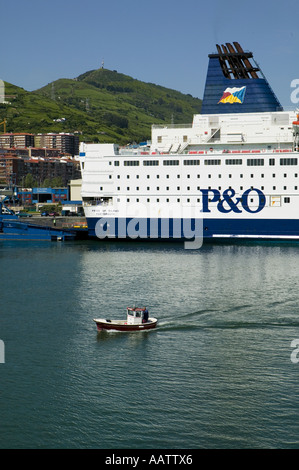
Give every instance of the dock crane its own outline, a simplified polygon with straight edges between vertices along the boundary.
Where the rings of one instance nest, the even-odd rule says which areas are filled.
[[[4,132],[3,132],[5,135],[6,131],[6,122],[7,122],[5,118],[4,121],[0,123],[0,125],[3,125],[4,127]]]

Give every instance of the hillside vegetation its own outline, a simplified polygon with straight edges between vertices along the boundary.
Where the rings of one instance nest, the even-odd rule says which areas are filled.
[[[152,124],[174,123],[179,124],[192,123],[193,114],[201,112],[201,100],[164,87],[149,83],[145,83],[114,71],[110,71],[106,69],[99,69],[84,73],[75,79],[59,79],[38,90],[30,92],[8,83],[5,84],[6,100],[10,104],[0,104],[0,121],[7,120],[7,132],[29,132],[34,133],[57,132],[78,132],[82,141],[127,143],[132,142],[138,142],[150,139]]]

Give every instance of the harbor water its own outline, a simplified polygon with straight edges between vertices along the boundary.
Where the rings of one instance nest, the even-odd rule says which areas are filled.
[[[182,244],[129,243],[81,241],[61,243],[35,242],[0,242],[0,337],[2,348],[0,360],[0,449],[48,449],[59,448],[136,449],[299,448],[299,400],[298,387],[299,369],[295,340],[299,338],[299,244],[279,244],[208,245],[196,250],[185,250]],[[97,332],[93,317],[124,318],[126,307],[133,304],[148,307],[151,315],[159,319],[156,330],[138,332]]]

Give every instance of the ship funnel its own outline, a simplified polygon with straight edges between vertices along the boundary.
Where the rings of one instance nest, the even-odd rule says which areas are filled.
[[[217,52],[209,55],[209,62],[204,95],[202,106],[202,114],[242,113],[282,111],[282,107],[280,103],[265,77],[253,57],[252,52],[245,52],[238,42],[232,42],[234,43],[216,44]]]

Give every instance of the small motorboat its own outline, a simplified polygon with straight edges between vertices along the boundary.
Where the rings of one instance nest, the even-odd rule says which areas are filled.
[[[156,327],[158,320],[152,317],[149,317],[148,311],[146,307],[141,308],[135,307],[127,307],[127,316],[126,320],[113,320],[100,318],[98,319],[94,319],[95,324],[96,323],[98,331],[105,330],[130,331],[141,331],[154,328]]]

